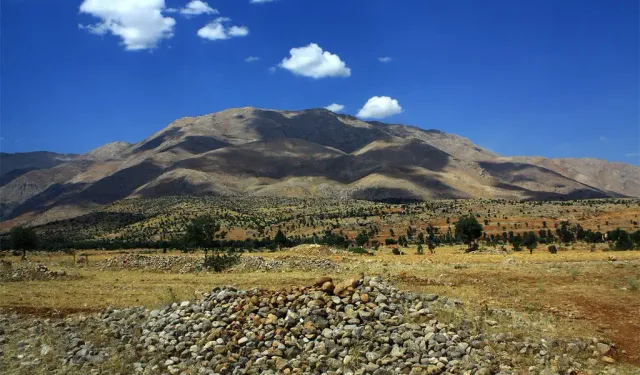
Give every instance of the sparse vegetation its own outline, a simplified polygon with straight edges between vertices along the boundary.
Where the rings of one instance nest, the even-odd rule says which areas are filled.
[[[192,298],[194,293],[208,292],[213,285],[230,284],[245,288],[276,288],[308,285],[315,278],[329,272],[345,277],[354,274],[379,275],[392,280],[401,287],[426,293],[437,293],[464,301],[469,316],[485,316],[476,325],[485,333],[513,329],[514,321],[496,314],[493,310],[509,309],[527,315],[516,323],[543,337],[591,337],[599,332],[597,328],[616,320],[616,331],[605,332],[633,357],[640,342],[625,333],[637,330],[635,323],[624,318],[640,307],[637,297],[637,267],[640,257],[635,250],[603,254],[630,238],[635,249],[637,233],[629,229],[630,218],[640,213],[640,207],[631,200],[607,200],[564,202],[525,202],[474,200],[419,202],[396,204],[377,202],[256,198],[240,197],[233,201],[223,197],[174,197],[123,201],[103,209],[127,218],[122,222],[102,211],[72,220],[34,227],[34,232],[42,239],[39,249],[79,249],[92,260],[87,264],[66,254],[35,251],[27,259],[44,263],[53,271],[64,270],[75,277],[10,283],[4,287],[0,299],[0,310],[25,309],[45,309],[74,312],[80,299],[88,312],[112,305],[123,307],[139,305],[154,307]],[[106,261],[119,255],[130,265],[135,257],[165,258],[186,257],[189,267],[164,267],[154,271],[142,267],[100,268]],[[460,324],[464,321],[455,308],[438,310],[437,316]],[[477,222],[481,229],[468,238],[460,235],[467,220]],[[564,238],[573,237],[567,246],[557,232],[558,227]],[[311,268],[273,266],[311,264]],[[527,248],[532,252],[511,252],[511,248]],[[550,251],[532,251],[542,244]],[[7,253],[4,258],[16,263],[16,259]],[[3,248],[11,247],[6,234]],[[529,363],[522,356],[516,363]],[[95,217],[109,217],[103,223]],[[53,282],[64,287],[52,289]],[[465,252],[477,246],[477,251]]]
[[[38,241],[36,233],[34,229],[22,226],[14,227],[9,233],[10,243],[12,249],[17,250],[22,252],[22,259],[24,260],[26,257],[26,252],[30,250],[34,250],[38,245]]]

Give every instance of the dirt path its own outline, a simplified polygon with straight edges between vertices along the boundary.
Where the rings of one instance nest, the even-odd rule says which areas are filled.
[[[576,295],[566,295],[564,297],[571,301],[578,309],[583,317],[588,321],[593,323],[597,330],[601,332],[615,342],[618,348],[617,353],[613,353],[621,361],[636,364],[640,364],[640,302],[638,298],[627,298],[622,301],[618,298],[614,298],[606,296],[595,298]],[[626,355],[621,352],[626,350]]]

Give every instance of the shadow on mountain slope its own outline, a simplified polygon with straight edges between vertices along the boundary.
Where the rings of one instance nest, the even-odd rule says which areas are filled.
[[[80,206],[94,204],[107,204],[126,197],[133,193],[138,187],[147,183],[163,173],[163,169],[148,161],[135,166],[121,170],[90,185],[82,183],[55,184],[50,186],[44,191],[21,204],[14,209],[8,218],[12,218],[28,212],[43,212],[54,206],[71,204]]]

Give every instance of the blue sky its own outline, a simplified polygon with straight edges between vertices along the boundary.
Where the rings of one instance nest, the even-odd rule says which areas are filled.
[[[2,0],[0,149],[6,152],[41,150],[82,153],[113,140],[140,141],[179,117],[201,115],[232,107],[249,106],[280,109],[300,109],[340,104],[344,113],[386,117],[381,121],[409,124],[459,134],[500,154],[557,157],[593,157],[638,164],[640,160],[639,64],[638,2],[634,0],[439,1],[279,0],[255,4],[247,0],[213,0],[187,8],[188,0]]]

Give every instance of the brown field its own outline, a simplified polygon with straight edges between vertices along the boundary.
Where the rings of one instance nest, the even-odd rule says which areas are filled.
[[[489,333],[514,333],[526,338],[590,339],[615,343],[614,364],[605,366],[599,363],[595,373],[603,373],[640,374],[640,251],[612,251],[610,242],[593,246],[582,242],[560,246],[557,254],[548,253],[546,244],[540,244],[531,255],[527,250],[514,252],[509,244],[488,248],[483,241],[479,253],[465,253],[462,245],[437,247],[434,254],[417,255],[415,244],[401,249],[406,255],[393,255],[390,247],[383,246],[372,256],[330,250],[324,246],[304,245],[272,252],[262,251],[244,253],[243,258],[258,257],[268,260],[328,260],[338,266],[333,272],[318,268],[302,269],[291,267],[267,271],[233,269],[218,273],[106,268],[99,266],[103,261],[126,253],[163,256],[159,250],[78,251],[88,254],[89,264],[76,264],[72,256],[61,252],[28,254],[26,263],[6,252],[0,254],[0,259],[12,262],[14,268],[42,264],[54,271],[63,270],[70,276],[58,279],[35,281],[0,281],[0,317],[15,313],[26,323],[32,315],[42,318],[80,317],[98,312],[109,306],[124,307],[140,306],[155,308],[183,300],[191,300],[219,285],[230,285],[242,288],[278,289],[293,286],[310,286],[317,277],[328,275],[339,281],[358,274],[383,277],[402,289],[437,294],[462,301],[462,308],[433,311],[439,321],[453,323],[487,317],[500,324],[486,328]],[[519,233],[547,228],[554,232],[556,224],[566,220],[583,228],[605,232],[620,227],[631,232],[637,230],[640,206],[637,201],[574,202],[542,204],[484,201],[439,202],[434,206],[381,204],[359,201],[344,205],[331,203],[324,207],[301,201],[271,206],[268,200],[253,208],[250,201],[233,202],[236,206],[183,203],[188,209],[170,209],[163,203],[160,210],[152,211],[145,201],[123,202],[107,209],[120,212],[147,213],[142,221],[106,229],[96,226],[76,227],[78,223],[62,222],[38,229],[71,234],[81,230],[88,236],[111,238],[127,233],[158,238],[158,229],[168,225],[178,234],[182,219],[195,217],[197,212],[209,212],[219,217],[227,240],[274,234],[281,227],[288,236],[309,236],[329,230],[353,238],[359,233],[374,227],[377,234],[370,239],[380,240],[405,234],[409,226],[423,233],[427,225],[438,227],[443,234],[460,216],[469,212],[476,214],[487,235],[511,231]],[[187,255],[170,249],[167,255],[202,258],[202,252]],[[359,209],[358,214],[347,214],[348,209]],[[321,216],[330,211],[334,217]]]
[[[514,324],[529,335],[545,337],[595,337],[609,339],[617,344],[620,371],[637,371],[640,360],[640,293],[638,286],[640,275],[640,252],[609,252],[603,247],[594,252],[577,245],[553,255],[539,248],[532,256],[527,252],[512,252],[503,255],[487,254],[466,254],[458,247],[439,247],[433,255],[416,255],[413,248],[404,249],[405,255],[392,255],[389,248],[381,248],[375,256],[357,255],[325,255],[340,266],[334,277],[340,279],[360,272],[387,277],[402,288],[450,296],[465,301],[464,315],[474,316],[487,307],[491,311],[505,309],[518,313],[508,317],[503,329],[514,330]],[[0,283],[0,311],[53,317],[97,311],[111,305],[119,307],[138,306],[156,307],[176,301],[191,299],[217,285],[232,285],[245,288],[256,287],[275,289],[287,286],[308,285],[317,277],[327,273],[320,271],[251,272],[195,273],[180,274],[131,270],[100,270],[91,264],[118,254],[91,250],[89,266],[75,267],[71,256],[62,254],[31,256],[28,260],[40,262],[55,270],[62,269],[78,278],[65,280],[10,282]],[[244,254],[277,259],[286,256],[309,258],[322,256],[314,253],[314,245],[302,245],[297,248],[278,252]],[[19,257],[5,257],[16,264],[20,263]],[[609,255],[615,256],[618,261],[609,261]],[[456,319],[462,317],[446,316],[442,319]]]

